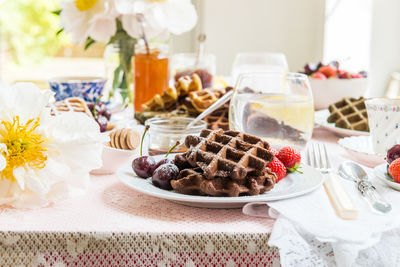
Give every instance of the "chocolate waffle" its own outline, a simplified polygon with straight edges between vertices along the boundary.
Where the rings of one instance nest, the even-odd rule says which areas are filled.
[[[348,129],[353,130],[364,131],[369,132],[368,118],[366,109],[365,104],[365,100],[362,96],[358,99],[352,98],[345,98],[340,101],[333,104],[329,106],[330,115],[327,120],[330,123],[335,123],[336,127]]]
[[[246,176],[250,173],[254,176],[262,175],[266,165],[272,161],[274,157],[272,153],[268,151],[270,145],[258,137],[235,131],[211,130],[206,129],[201,132],[200,136],[187,136],[185,140],[185,145],[189,148],[186,157],[190,165],[194,167],[200,167],[204,172],[205,178],[210,180],[216,177],[229,178],[235,181],[240,181],[246,179]]]
[[[81,98],[75,97],[71,97],[73,98],[68,98],[61,101],[58,101],[54,103],[50,104],[50,113],[52,116],[56,116],[61,114],[65,112],[80,112],[84,113],[90,117],[93,117],[85,101]]]
[[[198,168],[185,169],[181,170],[176,180],[171,180],[171,185],[173,189],[180,193],[192,195],[202,195],[228,197],[236,197],[246,195],[256,195],[264,193],[271,190],[275,186],[276,176],[267,168],[265,168],[261,175],[253,176],[249,175],[246,180],[238,181],[234,181],[228,178],[217,177],[211,180],[205,178],[202,168]]]
[[[229,103],[227,103],[220,108],[204,118],[203,120],[207,123],[207,128],[213,130],[222,129],[225,131],[229,130],[229,122],[228,115],[229,109]]]

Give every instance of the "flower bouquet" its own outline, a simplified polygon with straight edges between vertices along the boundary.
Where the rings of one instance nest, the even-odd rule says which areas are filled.
[[[112,86],[113,91],[120,89],[125,100],[132,101],[131,96],[131,85],[133,84],[132,59],[135,53],[135,45],[140,38],[146,42],[151,39],[168,40],[170,33],[178,35],[190,30],[194,27],[197,21],[197,15],[194,7],[190,0],[165,0],[161,1],[151,0],[61,0],[61,10],[54,12],[60,15],[61,25],[62,29],[58,32],[64,31],[72,34],[72,41],[84,46],[87,50],[94,42],[105,42],[118,48],[119,60],[119,66],[114,70]]]

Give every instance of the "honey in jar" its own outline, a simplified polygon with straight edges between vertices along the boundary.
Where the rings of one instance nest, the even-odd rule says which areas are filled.
[[[157,94],[161,94],[168,88],[169,78],[169,61],[167,53],[167,46],[158,44],[160,45],[151,45],[148,50],[142,45],[136,47],[136,53],[134,59],[134,75],[135,79],[134,86],[134,107],[135,111],[142,111],[142,105],[152,99]]]

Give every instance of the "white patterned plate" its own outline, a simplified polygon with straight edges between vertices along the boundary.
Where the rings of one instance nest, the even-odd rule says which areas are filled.
[[[328,116],[329,117],[330,113],[328,109],[323,109],[325,110],[316,111],[315,114],[315,124],[316,124],[321,127],[329,130],[333,132],[342,137],[349,136],[369,136],[369,132],[360,131],[352,130],[336,127],[334,123],[328,123],[327,120]]]
[[[348,137],[342,138],[338,140],[339,145],[343,147],[352,157],[356,161],[369,167],[374,167],[384,162],[384,155],[378,155],[374,153],[370,136],[352,136]]]
[[[374,170],[375,175],[382,181],[389,186],[394,189],[400,191],[400,183],[398,183],[394,182],[392,178],[387,174],[387,166],[386,164],[382,164],[380,165],[375,167]]]
[[[320,186],[323,180],[322,175],[316,170],[308,166],[303,164],[301,170],[304,174],[296,173],[291,173],[277,184],[275,186],[271,191],[257,196],[227,197],[216,197],[202,196],[186,195],[172,191],[164,190],[152,185],[151,178],[145,179],[136,176],[133,171],[130,164],[122,167],[117,172],[117,176],[121,182],[135,190],[146,195],[168,200],[189,206],[208,208],[240,208],[246,204],[251,202],[270,201],[285,199],[302,195],[311,192]]]

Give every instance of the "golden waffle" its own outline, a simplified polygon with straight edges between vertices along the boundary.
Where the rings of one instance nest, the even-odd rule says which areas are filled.
[[[264,168],[263,172],[259,175],[253,176],[250,172],[246,179],[241,181],[234,181],[228,178],[217,177],[211,180],[205,178],[202,168],[188,168],[181,170],[176,180],[171,180],[171,185],[173,189],[180,193],[194,195],[222,196],[223,197],[236,197],[246,195],[259,195],[271,190],[274,186],[276,181],[276,175],[271,172],[268,168]]]
[[[273,159],[274,155],[268,151],[270,145],[258,137],[235,131],[211,130],[206,129],[201,132],[200,136],[187,136],[185,140],[185,144],[189,149],[186,155],[186,159],[192,167],[200,167],[204,172],[205,178],[210,180],[216,177],[228,177],[235,181],[239,181],[245,179],[249,172],[255,176],[259,175],[263,172],[265,168]]]
[[[222,129],[225,131],[229,130],[229,121],[228,116],[229,108],[229,104],[227,103],[220,108],[204,118],[203,120],[207,123],[207,128],[213,130]]]
[[[179,80],[175,83],[175,87],[179,96],[185,96],[194,91],[199,91],[203,89],[202,84],[200,77],[196,74],[192,74],[189,78],[189,76],[184,76],[178,79]]]
[[[365,104],[365,100],[362,96],[358,99],[352,98],[346,98],[329,106],[330,115],[327,120],[330,123],[335,123],[336,127],[348,129],[353,130],[364,131],[369,132],[368,118],[366,109]]]
[[[166,90],[162,95],[158,94],[154,96],[151,100],[142,105],[142,111],[171,111],[177,108],[179,104],[179,98],[187,96],[189,92],[197,91],[202,89],[201,81],[198,75],[194,74],[190,77],[186,76],[182,77],[176,82],[175,87],[171,87]]]
[[[144,104],[142,106],[143,111],[163,111],[168,110],[172,108],[176,105],[178,97],[178,96],[177,92],[175,88],[168,88],[162,95],[156,94],[151,100]]]
[[[90,117],[93,117],[86,103],[82,98],[74,97],[72,98],[68,98],[61,101],[58,101],[54,103],[50,104],[50,113],[52,116],[56,116],[62,113],[67,112],[81,112],[86,114]]]
[[[225,94],[226,90],[224,89],[204,89],[200,91],[196,91],[189,93],[190,102],[196,110],[197,112],[201,113],[213,104],[221,97]]]

